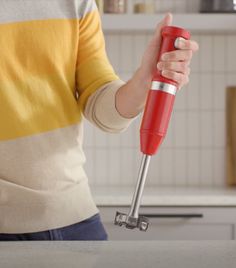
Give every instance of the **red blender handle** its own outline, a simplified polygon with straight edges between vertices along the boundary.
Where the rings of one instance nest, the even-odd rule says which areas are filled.
[[[166,134],[173,108],[176,93],[178,88],[178,84],[174,81],[166,78],[162,76],[158,68],[153,75],[152,83],[151,88],[148,93],[147,99],[141,125],[140,132],[140,138],[141,150],[143,154],[150,155],[154,155],[157,151],[163,140]],[[158,63],[163,53],[176,50],[175,43],[176,39],[179,37],[186,39],[190,39],[190,33],[184,29],[172,26],[167,26],[162,28],[162,40],[160,50],[157,59]]]

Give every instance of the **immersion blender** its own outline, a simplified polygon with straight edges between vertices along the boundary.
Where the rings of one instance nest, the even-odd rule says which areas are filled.
[[[152,155],[155,155],[166,134],[170,118],[172,113],[175,97],[178,87],[177,83],[174,81],[166,78],[162,76],[159,70],[156,70],[153,76],[151,87],[148,94],[140,130],[140,139],[141,151],[143,155],[136,187],[128,215],[123,213],[117,212],[115,218],[114,224],[121,226],[123,225],[130,229],[138,228],[142,231],[146,231],[150,222],[146,217],[139,215],[139,208],[150,161]],[[177,38],[181,37],[185,39],[190,39],[190,33],[184,29],[172,26],[165,26],[162,30],[162,41],[157,61],[158,63],[163,53],[172,51],[177,49],[175,45]]]

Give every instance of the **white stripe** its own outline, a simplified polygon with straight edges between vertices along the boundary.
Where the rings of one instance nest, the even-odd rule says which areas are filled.
[[[97,9],[96,5],[95,0],[37,0],[23,0],[19,1],[13,0],[1,0],[0,16],[0,24],[16,22],[23,21],[37,20],[50,19],[79,19],[87,14],[92,11]]]

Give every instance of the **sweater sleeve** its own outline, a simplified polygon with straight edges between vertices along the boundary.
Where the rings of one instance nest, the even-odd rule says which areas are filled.
[[[115,101],[115,97],[117,90],[125,83],[119,79],[114,81],[106,84],[100,88],[93,94],[89,98],[85,110],[84,114],[86,118],[92,123],[102,130],[106,132],[114,133],[118,133],[123,131],[127,129],[133,120],[137,118],[138,116],[131,118],[126,118],[121,115],[116,108]]]
[[[97,89],[109,82],[120,79],[115,73],[108,59],[105,48],[105,43],[104,36],[102,30],[100,16],[98,11],[94,0],[84,0],[83,11],[81,11],[79,22],[79,41],[77,54],[76,73],[76,87],[79,97],[78,101],[81,109],[84,111],[89,96],[93,94]]]
[[[109,61],[106,53],[104,36],[102,30],[100,17],[94,0],[87,0],[84,6],[84,13],[80,19],[79,24],[79,42],[76,77],[77,81],[78,103],[85,117],[91,122],[101,129],[107,132],[119,132],[125,130],[133,120],[122,117],[117,110],[115,106],[115,96],[118,89],[124,84],[115,73]]]

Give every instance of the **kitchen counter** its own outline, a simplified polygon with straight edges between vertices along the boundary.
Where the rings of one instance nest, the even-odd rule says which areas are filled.
[[[80,267],[91,268],[124,268],[128,267],[143,268],[199,268],[224,268],[222,267],[232,268],[236,268],[236,242],[211,241],[191,242],[177,241],[173,242],[143,241],[128,242],[120,241],[100,241],[94,242],[64,241],[46,242],[0,242],[0,268],[24,268],[28,267],[33,268],[76,268]]]
[[[236,207],[236,189],[234,188],[170,188],[160,187],[162,188],[149,187],[145,187],[142,202],[142,206],[218,206],[227,206]],[[131,204],[132,196],[134,192],[134,187],[91,187],[92,192],[96,203],[99,206],[128,206]]]

